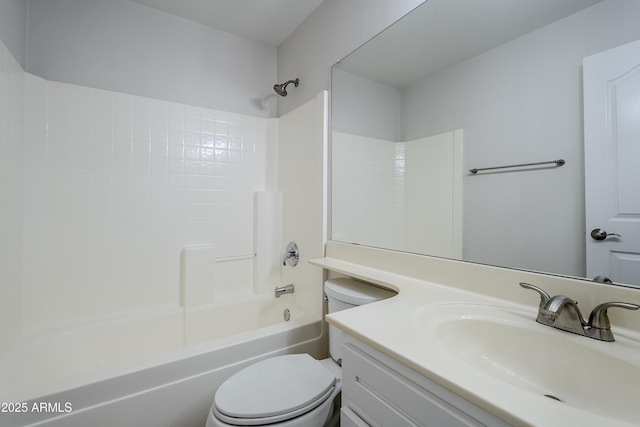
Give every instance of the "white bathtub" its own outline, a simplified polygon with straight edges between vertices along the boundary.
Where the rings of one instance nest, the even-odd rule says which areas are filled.
[[[279,354],[307,352],[317,357],[322,356],[322,322],[295,306],[290,298],[256,297],[246,300],[187,311],[178,308],[98,322],[23,339],[0,362],[0,426],[6,427],[30,425],[99,427],[104,426],[203,426],[216,388],[229,376],[253,361]],[[290,310],[290,321],[282,319],[285,308]]]

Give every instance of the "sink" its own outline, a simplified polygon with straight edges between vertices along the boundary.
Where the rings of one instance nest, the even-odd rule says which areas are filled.
[[[457,368],[471,370],[475,375],[488,376],[524,391],[554,400],[561,404],[623,421],[637,422],[640,418],[640,344],[628,339],[624,339],[611,343],[605,343],[551,328],[535,322],[536,312],[521,311],[499,306],[460,303],[424,307],[413,315],[413,328],[421,339],[436,345],[435,358],[438,353]]]

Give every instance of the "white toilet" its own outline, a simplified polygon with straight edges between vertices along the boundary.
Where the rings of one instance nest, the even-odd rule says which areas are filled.
[[[322,427],[331,418],[335,397],[341,392],[341,349],[342,341],[341,332],[330,326],[329,347],[331,358],[318,361],[307,354],[284,355],[263,360],[245,368],[233,375],[218,388],[205,427],[246,426],[257,426],[268,425],[274,427]],[[393,292],[347,278],[326,280],[324,288],[329,302],[328,309],[329,313],[373,302],[393,296]]]

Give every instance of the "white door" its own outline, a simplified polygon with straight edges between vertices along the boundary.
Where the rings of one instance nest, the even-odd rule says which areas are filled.
[[[617,283],[640,285],[640,40],[585,58],[583,62],[584,87],[585,178],[586,234],[587,277],[605,276]]]

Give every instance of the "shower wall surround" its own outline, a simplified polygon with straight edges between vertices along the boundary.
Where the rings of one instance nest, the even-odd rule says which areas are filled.
[[[446,257],[462,257],[462,129],[436,135],[405,141],[395,141],[334,131],[332,135],[332,239],[341,242],[355,242],[369,246]]]
[[[214,243],[216,258],[254,254],[254,192],[274,187],[275,181],[276,147],[277,119],[267,119],[49,81],[26,73],[26,129],[24,153],[24,253],[23,316],[25,333],[50,326],[144,309],[176,306],[180,300],[180,260],[183,246]],[[253,291],[250,283],[247,288],[237,290],[238,294]],[[235,294],[226,290],[227,297]]]
[[[335,241],[364,241],[375,247],[402,247],[404,240],[404,148],[401,143],[383,139],[356,135],[334,131],[332,135],[332,236]],[[350,189],[357,188],[357,191],[341,190],[341,188]],[[377,233],[369,233],[373,226]],[[381,224],[391,225],[386,227],[376,227]]]
[[[22,143],[23,127],[24,73],[20,65],[1,41],[0,43],[0,296],[0,355],[11,340],[20,334],[21,329],[22,269],[22,187],[23,165]]]

